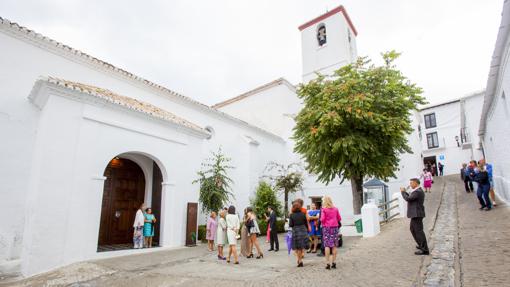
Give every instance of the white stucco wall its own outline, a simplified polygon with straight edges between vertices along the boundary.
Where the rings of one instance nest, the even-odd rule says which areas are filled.
[[[197,202],[198,185],[191,185],[202,160],[221,147],[227,156],[232,158],[235,199],[233,203],[243,206],[247,205],[255,185],[257,175],[269,160],[279,160],[284,154],[285,143],[281,138],[214,111],[203,105],[186,100],[165,91],[149,86],[111,69],[65,51],[51,43],[34,39],[5,25],[0,25],[0,118],[0,128],[6,140],[0,141],[0,181],[2,185],[2,198],[0,208],[7,214],[20,215],[0,224],[0,266],[20,262],[25,274],[32,274],[65,264],[93,256],[96,252],[104,169],[111,158],[125,152],[139,152],[146,153],[165,163],[169,181],[164,185],[164,190],[174,190],[180,194],[177,199],[169,193],[162,199],[172,206],[164,216],[172,219],[177,226],[162,222],[165,235],[162,239],[165,246],[175,246],[184,244],[186,202]],[[125,117],[110,110],[73,102],[60,97],[51,97],[42,112],[27,99],[36,81],[41,76],[51,76],[108,89],[122,95],[148,102],[204,127],[209,126],[214,129],[214,136],[210,140],[189,138],[180,134],[176,128],[162,128],[159,124],[147,119],[138,121],[131,116]],[[55,224],[56,231],[63,235],[61,239],[53,240],[44,228],[52,224],[51,218],[56,215],[67,219]],[[85,111],[108,122],[117,115],[114,125],[84,118]],[[60,250],[49,260],[43,246],[49,251]],[[258,145],[251,144],[247,138],[253,139]],[[83,202],[91,205],[85,211]],[[92,197],[90,189],[98,190]],[[148,136],[141,131],[158,135]],[[171,143],[184,141],[186,145]]]
[[[303,79],[305,83],[316,77],[315,72],[326,75],[330,74],[339,68],[355,60],[357,56],[356,37],[350,28],[343,14],[340,12],[334,14],[327,18],[317,23],[306,28],[301,31]],[[326,26],[327,42],[324,46],[319,46],[317,40],[317,30],[322,23]],[[351,42],[349,42],[349,32],[351,35]]]
[[[494,97],[494,101],[490,110],[487,116],[487,121],[485,135],[482,137],[486,160],[493,165],[493,173],[495,190],[499,197],[505,201],[510,203],[510,152],[509,148],[510,138],[510,105],[509,100],[510,92],[510,71],[509,67],[510,45],[509,41],[505,47],[505,51],[503,61],[497,83],[497,88]]]

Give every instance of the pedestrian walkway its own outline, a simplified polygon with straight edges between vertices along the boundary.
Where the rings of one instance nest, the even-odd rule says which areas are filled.
[[[227,264],[217,260],[214,253],[207,252],[205,245],[192,248],[183,248],[175,250],[161,250],[150,253],[79,263],[21,281],[0,286],[178,286],[368,286],[510,286],[510,281],[507,276],[510,247],[510,208],[502,204],[490,212],[478,210],[476,195],[464,193],[461,181],[453,177],[436,178],[432,191],[426,194],[426,209],[425,228],[432,256],[414,256],[415,244],[410,233],[408,219],[397,219],[383,226],[380,234],[373,238],[347,237],[338,257],[336,270],[325,270],[324,258],[307,253],[304,260],[305,268],[296,269],[294,255],[288,255],[283,238],[280,253],[266,252],[263,260],[241,258],[240,265]],[[263,244],[264,250],[268,250],[268,244]]]
[[[459,235],[460,257],[460,278],[462,286],[466,287],[471,286],[475,287],[484,286],[510,286],[510,207],[499,202],[498,206],[489,211],[483,211],[478,209],[480,206],[475,193],[466,194],[463,187],[460,182],[456,182],[457,188]]]

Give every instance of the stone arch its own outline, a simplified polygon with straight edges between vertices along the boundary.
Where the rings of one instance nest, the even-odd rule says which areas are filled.
[[[132,245],[133,224],[135,215],[142,201],[152,208],[154,214],[156,215],[157,221],[154,227],[154,242],[156,246],[160,241],[160,224],[163,220],[161,217],[163,184],[167,178],[167,172],[165,167],[157,157],[144,152],[132,151],[120,153],[107,160],[103,175],[105,180],[103,190],[98,239],[98,251],[104,251],[124,249],[129,249]]]

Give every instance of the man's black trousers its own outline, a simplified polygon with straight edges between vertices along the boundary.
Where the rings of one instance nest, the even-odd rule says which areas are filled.
[[[410,230],[412,234],[412,235],[416,242],[419,249],[425,252],[429,252],[429,251],[425,234],[423,228],[423,218],[421,217],[414,217],[416,218],[411,218],[410,225]]]

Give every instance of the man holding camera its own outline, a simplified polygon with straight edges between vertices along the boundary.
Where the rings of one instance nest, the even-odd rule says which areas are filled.
[[[424,204],[425,194],[420,186],[420,180],[417,178],[412,178],[410,181],[410,190],[409,194],[403,186],[401,189],[401,193],[404,199],[408,202],[407,213],[407,217],[411,219],[410,224],[410,229],[413,237],[417,244],[416,248],[419,250],[414,253],[417,255],[429,255],[429,251],[425,234],[423,229],[423,219],[425,216],[425,211]]]

